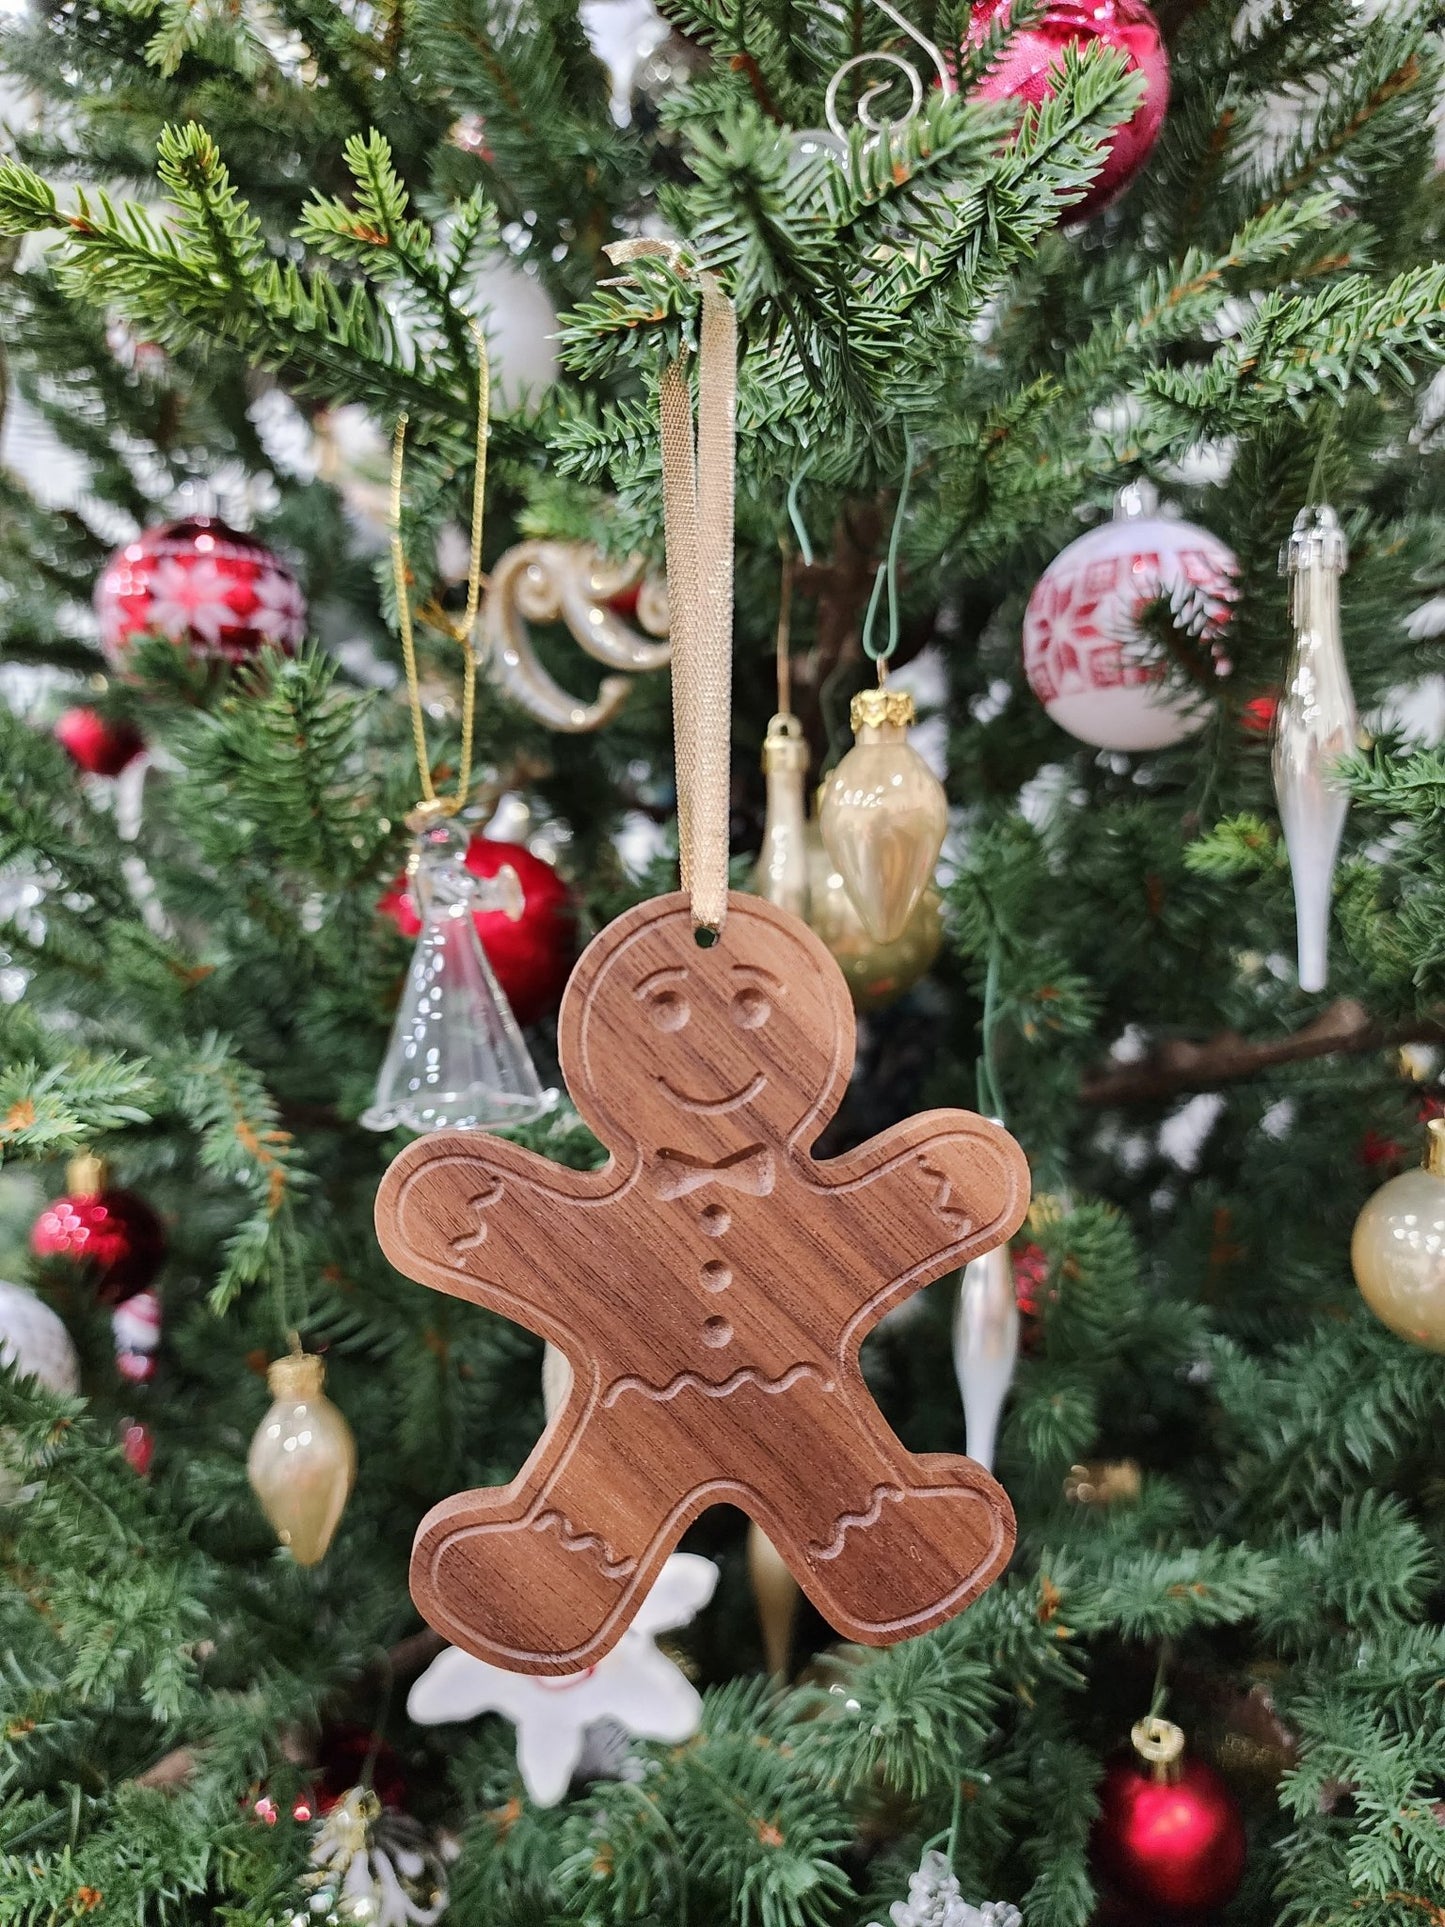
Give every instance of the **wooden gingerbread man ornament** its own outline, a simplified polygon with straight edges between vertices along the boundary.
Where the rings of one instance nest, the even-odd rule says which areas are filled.
[[[1013,1545],[1013,1513],[999,1484],[966,1456],[909,1454],[884,1422],[859,1372],[859,1346],[883,1314],[926,1283],[1006,1240],[1022,1221],[1030,1187],[1025,1157],[1003,1129],[966,1111],[922,1113],[835,1160],[815,1161],[809,1150],[842,1097],[854,1061],[854,1018],[843,975],[821,942],[796,918],[761,899],[732,893],[718,942],[699,948],[686,894],[646,901],[614,922],[588,947],[567,988],[559,1025],[561,1066],[577,1109],[612,1154],[602,1170],[580,1174],[484,1133],[439,1133],[413,1142],[389,1169],[377,1201],[378,1234],[388,1257],[406,1275],[516,1320],[561,1347],[574,1369],[570,1394],[511,1485],[450,1496],[421,1522],[410,1577],[420,1611],[454,1645],[517,1672],[572,1674],[601,1658],[619,1639],[686,1526],[709,1505],[735,1503],[759,1523],[825,1617],[847,1639],[882,1645],[924,1632],[961,1610],[1001,1572]]]

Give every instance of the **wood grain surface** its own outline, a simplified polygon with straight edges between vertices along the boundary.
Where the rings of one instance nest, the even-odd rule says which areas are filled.
[[[859,1346],[880,1317],[926,1283],[1007,1239],[1022,1221],[1030,1193],[1026,1159],[1007,1132],[972,1113],[939,1110],[913,1117],[836,1160],[814,1160],[809,1150],[843,1095],[854,1057],[854,1019],[842,972],[804,923],[765,901],[734,892],[720,941],[698,948],[684,894],[644,902],[609,926],[583,954],[565,994],[559,1029],[561,1064],[575,1106],[612,1155],[602,1170],[578,1173],[484,1133],[438,1133],[413,1142],[390,1167],[377,1198],[377,1230],[389,1260],[407,1276],[513,1319],[561,1347],[574,1367],[571,1392],[512,1484],[448,1497],[421,1522],[410,1575],[419,1610],[452,1643],[510,1669],[556,1675],[586,1668],[615,1644],[685,1527],[710,1504],[734,1503],[759,1522],[826,1619],[847,1639],[882,1645],[926,1631],[959,1611],[1001,1572],[1013,1545],[1013,1515],[1001,1487],[964,1455],[910,1455],[883,1421],[858,1369]]]

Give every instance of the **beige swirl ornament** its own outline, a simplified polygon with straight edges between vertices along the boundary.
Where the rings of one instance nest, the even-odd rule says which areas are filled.
[[[587,544],[531,539],[508,550],[493,568],[479,618],[479,653],[495,683],[518,705],[556,732],[586,734],[614,718],[627,698],[630,676],[664,667],[671,656],[666,585],[654,577],[643,577],[638,589],[637,618],[646,635],[639,634],[610,603],[638,580],[638,567],[607,563]],[[595,699],[588,702],[564,689],[541,664],[532,641],[531,625],[561,620],[586,653],[615,673],[605,676]]]

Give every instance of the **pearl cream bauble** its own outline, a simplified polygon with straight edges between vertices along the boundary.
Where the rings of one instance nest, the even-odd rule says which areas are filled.
[[[79,1364],[76,1350],[61,1319],[35,1292],[7,1281],[0,1281],[0,1366],[13,1369],[23,1377],[33,1377],[49,1391],[72,1396],[79,1390]]]
[[[324,1363],[317,1356],[297,1353],[277,1359],[268,1368],[268,1384],[274,1400],[253,1437],[247,1460],[248,1476],[266,1516],[298,1564],[309,1566],[318,1563],[327,1551],[354,1483],[357,1456],[354,1439],[345,1417],[323,1393]]]
[[[1359,1289],[1371,1311],[1395,1333],[1427,1349],[1445,1354],[1445,1119],[1433,1119],[1430,1124],[1424,1165],[1388,1181],[1366,1204],[1356,1222],[1351,1245],[1352,1266]]]

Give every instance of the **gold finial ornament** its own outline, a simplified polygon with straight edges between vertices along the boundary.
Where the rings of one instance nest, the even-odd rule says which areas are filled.
[[[1358,1287],[1371,1311],[1395,1333],[1426,1349],[1445,1354],[1445,1119],[1436,1118],[1428,1124],[1422,1166],[1390,1180],[1367,1202],[1356,1221],[1351,1244],[1351,1261]]]
[[[805,780],[810,754],[799,720],[791,714],[781,711],[771,718],[762,751],[762,764],[766,779],[766,807],[763,839],[752,886],[755,893],[802,918],[808,915],[808,861],[807,857]]]
[[[947,804],[942,786],[906,736],[916,714],[911,696],[885,682],[854,697],[851,711],[856,742],[825,783],[819,815],[823,840],[870,937],[887,944],[902,935],[931,880],[947,827]]]
[[[247,1460],[248,1478],[271,1525],[299,1565],[317,1564],[327,1551],[352,1488],[357,1467],[354,1437],[344,1416],[323,1392],[325,1369],[320,1357],[297,1351],[272,1361],[267,1376],[273,1402],[253,1437]]]

